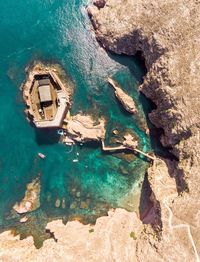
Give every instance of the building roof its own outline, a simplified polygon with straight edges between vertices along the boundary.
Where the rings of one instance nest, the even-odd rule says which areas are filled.
[[[43,102],[47,102],[52,101],[52,99],[50,85],[41,85],[37,88],[39,89],[39,93],[40,101]]]
[[[38,82],[39,86],[48,85],[50,84],[50,79],[49,78],[46,78],[38,80]]]

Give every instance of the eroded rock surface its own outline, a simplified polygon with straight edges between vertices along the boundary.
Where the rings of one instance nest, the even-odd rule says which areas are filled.
[[[166,161],[168,175],[175,178],[176,184],[176,191],[183,193],[180,194],[167,192],[163,199],[163,186],[158,183],[155,187],[157,170],[149,174],[149,181],[161,213],[161,223],[163,227],[161,239],[149,249],[147,243],[151,242],[150,237],[138,256],[140,261],[151,261],[148,256],[144,259],[143,255],[147,249],[156,251],[155,259],[167,261],[173,261],[181,258],[184,260],[199,261],[200,247],[198,233],[200,229],[199,208],[200,210],[199,189],[200,178],[198,174],[200,158],[199,150],[200,140],[200,91],[198,87],[200,80],[200,36],[200,2],[192,0],[186,2],[182,0],[158,1],[107,0],[105,7],[101,9],[91,6],[88,10],[95,29],[97,38],[105,48],[119,54],[135,55],[137,51],[141,51],[145,59],[145,63],[148,71],[143,84],[138,88],[156,104],[157,108],[148,115],[157,128],[162,128],[164,133],[161,139],[162,145],[172,147],[172,151],[180,161]],[[167,253],[165,243],[168,238],[171,256]],[[162,178],[163,166],[158,177]],[[183,255],[180,254],[179,250],[183,250]]]
[[[151,211],[143,220],[149,224],[143,225],[136,214],[119,209],[105,217],[99,218],[94,228],[94,232],[89,233],[90,225],[85,226],[77,222],[68,222],[66,226],[59,221],[55,221],[46,226],[56,235],[57,243],[52,239],[45,241],[43,247],[38,250],[34,248],[32,237],[21,241],[18,237],[14,237],[8,232],[1,233],[0,242],[0,260],[7,261],[94,261],[155,262],[167,261],[171,262],[176,261],[199,261],[200,247],[199,239],[200,225],[200,217],[199,213],[200,205],[200,180],[199,171],[200,155],[199,151],[200,139],[199,124],[200,108],[199,101],[200,91],[198,87],[200,80],[200,2],[193,0],[165,0],[161,1],[151,0],[108,0],[103,8],[92,7],[89,11],[99,40],[104,47],[117,53],[132,55],[138,50],[142,51],[148,71],[143,84],[140,88],[158,107],[150,115],[151,121],[158,127],[163,128],[164,132],[162,143],[172,147],[180,162],[169,160],[164,162],[159,160],[154,161],[154,165],[148,170],[148,179],[152,191],[151,198],[153,205]],[[186,181],[189,192],[178,193],[183,189],[183,177]]]
[[[35,249],[32,237],[22,240],[18,236],[14,236],[8,231],[1,234],[0,243],[0,261],[23,261],[27,262],[38,261],[45,262],[50,261],[63,262],[67,261],[71,262],[78,261],[83,262],[118,261],[132,262],[173,261],[198,261],[197,256],[198,244],[193,234],[195,227],[191,226],[185,222],[178,220],[172,209],[173,203],[178,197],[175,180],[168,175],[168,170],[165,163],[160,160],[156,160],[148,172],[152,191],[151,199],[154,204],[148,219],[148,225],[143,225],[135,212],[132,213],[122,209],[118,209],[109,212],[108,216],[99,218],[94,226],[84,225],[77,221],[68,222],[65,226],[60,219],[52,222],[47,225],[47,229],[54,233],[54,237],[57,241],[53,239],[46,240],[40,249]]]
[[[40,188],[41,190],[40,182],[39,178],[37,178],[27,185],[27,187],[24,198],[22,200],[20,203],[16,203],[13,208],[17,213],[21,214],[33,211],[40,207]]]
[[[100,141],[105,138],[105,131],[106,133],[105,125],[105,121],[103,118],[96,120],[94,120],[90,115],[86,115],[78,114],[65,121],[67,123],[65,128],[67,133],[65,139],[63,140],[68,142],[69,140],[79,142]]]
[[[115,91],[115,95],[116,97],[122,105],[126,111],[130,112],[128,113],[133,113],[137,112],[136,106],[134,101],[133,101],[132,97],[128,95],[121,89],[117,83],[117,82],[110,78],[108,78],[108,81],[111,86],[112,86]]]
[[[99,8],[103,8],[105,6],[106,2],[106,0],[96,0],[92,3]]]

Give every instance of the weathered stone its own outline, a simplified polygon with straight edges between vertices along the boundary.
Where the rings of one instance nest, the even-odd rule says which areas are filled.
[[[118,135],[119,133],[119,131],[115,129],[111,132],[115,135]]]
[[[40,182],[39,178],[37,178],[27,185],[27,187],[24,198],[22,200],[20,203],[16,203],[13,208],[16,212],[20,214],[30,212],[35,210],[39,208],[40,206]]]
[[[99,8],[103,8],[105,6],[106,2],[105,0],[94,0],[93,3],[93,4]]]
[[[115,91],[115,95],[116,97],[122,105],[127,112],[132,113],[136,113],[137,111],[135,103],[132,98],[132,97],[125,93],[118,84],[117,82],[110,78],[108,78],[108,80],[109,84],[113,87]]]
[[[185,0],[176,1],[136,0],[138,1],[108,0],[105,7],[101,9],[94,7],[89,8],[89,13],[95,29],[97,38],[105,48],[119,54],[134,55],[138,51],[142,52],[147,70],[144,82],[138,89],[154,102],[157,108],[148,115],[155,126],[164,130],[164,134],[161,139],[162,145],[170,147],[179,160],[168,161],[164,164],[156,161],[150,170],[148,177],[155,206],[148,218],[152,218],[152,223],[155,227],[162,225],[162,237],[160,243],[153,239],[148,227],[149,234],[143,234],[147,241],[142,240],[138,241],[137,256],[138,261],[181,261],[186,260],[199,261],[200,245],[197,234],[200,229],[198,215],[200,204],[199,196],[200,190],[199,164],[200,160],[199,148],[200,142],[199,130],[200,116],[200,90],[198,86],[200,79],[199,71],[200,67],[199,57],[200,49],[199,41],[200,27],[200,5],[198,1],[189,0],[186,5]],[[179,192],[188,189],[190,193],[177,194],[176,187]],[[170,176],[175,178],[176,182],[170,180]]]
[[[100,141],[105,138],[105,131],[106,133],[105,126],[105,120],[102,118],[97,121],[96,121],[89,115],[84,115],[78,114],[64,121],[67,123],[66,130],[67,134],[66,135],[66,140],[71,139],[77,142]],[[65,138],[64,141],[65,143]]]

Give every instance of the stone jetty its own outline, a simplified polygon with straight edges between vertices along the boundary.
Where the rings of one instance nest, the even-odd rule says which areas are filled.
[[[106,146],[104,142],[104,140],[102,140],[102,150],[104,151],[111,152],[122,151],[127,149],[133,151],[142,155],[146,157],[151,160],[153,160],[157,159],[153,156],[138,149],[138,141],[134,140],[133,136],[129,134],[124,136],[124,141],[118,146]]]

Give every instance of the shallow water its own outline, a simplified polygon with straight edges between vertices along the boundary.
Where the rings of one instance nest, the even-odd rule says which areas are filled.
[[[2,37],[0,43],[0,140],[1,144],[0,151],[0,224],[2,228],[15,226],[25,237],[28,233],[39,235],[43,229],[46,222],[54,218],[62,217],[64,220],[83,215],[85,222],[94,222],[96,217],[106,213],[110,207],[124,207],[130,210],[138,208],[129,204],[127,199],[131,199],[142,180],[148,164],[142,157],[129,157],[128,161],[120,154],[115,155],[103,154],[98,144],[92,144],[70,147],[59,143],[55,130],[47,133],[36,130],[29,125],[23,112],[25,107],[19,87],[25,78],[25,67],[35,60],[51,63],[59,63],[74,82],[75,87],[73,101],[72,113],[74,114],[80,111],[106,117],[107,121],[106,143],[113,143],[112,130],[116,128],[122,132],[128,129],[138,137],[141,149],[145,151],[151,150],[149,139],[142,128],[142,122],[145,122],[137,88],[142,79],[144,72],[137,60],[124,57],[114,59],[103,50],[96,41],[85,8],[88,1],[80,0],[33,0],[13,0],[0,2],[0,32]],[[39,174],[41,175],[41,208],[33,213],[31,222],[26,225],[20,225],[16,217],[11,215],[10,211],[15,202],[23,199],[26,185]],[[115,99],[112,88],[106,83],[107,76],[113,76],[129,94],[133,96],[139,109],[139,116],[131,116],[124,111]],[[55,201],[65,199],[66,204],[65,208],[55,208]],[[44,162],[36,156],[38,152],[44,153],[47,157]],[[72,160],[78,158],[78,163]],[[37,227],[38,233],[34,233]]]

